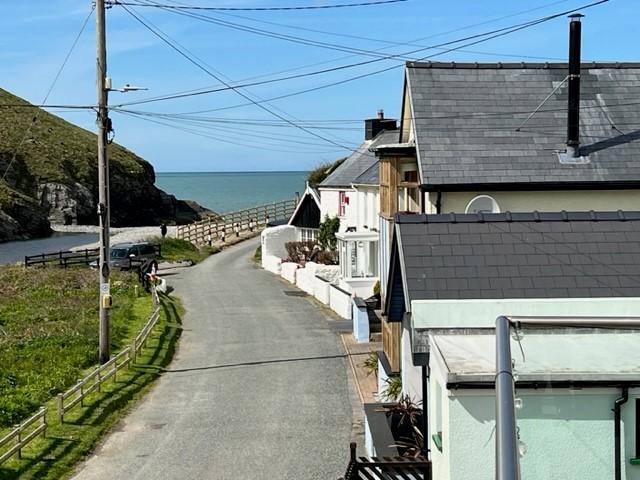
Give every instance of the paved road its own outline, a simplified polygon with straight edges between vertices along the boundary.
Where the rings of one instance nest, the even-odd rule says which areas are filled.
[[[187,311],[178,355],[153,391],[108,439],[103,447],[85,463],[75,478],[79,480],[110,479],[262,479],[279,480],[336,479],[344,473],[352,427],[352,409],[350,404],[346,362],[337,337],[330,329],[326,317],[307,299],[288,296],[283,292],[296,289],[267,272],[256,268],[247,260],[259,242],[252,240],[227,250],[169,280],[183,300]]]

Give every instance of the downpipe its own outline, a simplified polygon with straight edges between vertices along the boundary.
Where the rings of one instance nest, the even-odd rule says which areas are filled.
[[[615,480],[622,480],[621,430],[621,408],[628,400],[628,387],[622,387],[622,396],[615,400],[614,405],[614,476]]]

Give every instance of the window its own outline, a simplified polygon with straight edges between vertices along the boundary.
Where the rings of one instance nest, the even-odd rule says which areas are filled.
[[[341,273],[344,278],[374,278],[378,276],[378,240],[355,240],[339,239],[339,255],[340,259]]]
[[[342,217],[346,216],[346,206],[349,205],[349,198],[346,193],[347,192],[341,191],[339,193],[339,208],[338,215]]]
[[[315,241],[317,238],[318,229],[304,228],[300,228],[299,231],[299,237],[300,241]]]
[[[418,183],[418,179],[417,164],[413,163],[404,163],[400,165],[400,175],[401,173],[400,181],[404,183]]]
[[[419,196],[417,187],[398,187],[398,211],[403,212],[419,212]]]
[[[491,196],[485,195],[479,195],[472,199],[467,206],[464,213],[500,213],[500,209],[498,204]]]

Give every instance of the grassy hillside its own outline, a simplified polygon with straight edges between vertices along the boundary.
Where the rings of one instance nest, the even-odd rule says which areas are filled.
[[[97,220],[95,210],[97,195],[97,140],[96,135],[49,113],[28,106],[28,102],[0,88],[0,177],[7,172],[4,182],[0,180],[0,241],[22,237],[43,235],[42,217],[46,217],[57,223],[95,224]],[[111,203],[111,221],[113,226],[152,225],[162,223],[183,223],[199,219],[204,212],[199,206],[179,201],[155,187],[155,173],[151,164],[128,150],[114,143],[109,148]],[[16,232],[16,223],[21,229]],[[28,137],[23,141],[26,131]],[[16,211],[17,204],[22,207]]]
[[[17,174],[24,165],[35,180],[55,181],[65,183],[76,181],[85,184],[93,184],[97,176],[96,135],[44,111],[40,110],[37,120],[31,129],[27,141],[23,143],[19,150],[19,165],[12,167],[11,174]],[[11,158],[38,111],[32,108],[18,107],[9,108],[1,107],[0,115],[0,162]],[[126,173],[132,176],[145,176],[153,172],[151,165],[133,153],[116,144],[111,144],[109,148],[109,159],[114,173]],[[30,105],[25,101],[0,88],[0,105]],[[34,185],[23,181],[18,186],[18,190],[32,189]]]

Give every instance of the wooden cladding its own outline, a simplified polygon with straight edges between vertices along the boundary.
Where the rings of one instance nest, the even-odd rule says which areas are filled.
[[[402,322],[387,322],[386,320],[382,320],[382,337],[383,349],[391,368],[391,373],[399,373],[400,371],[401,336],[402,332]]]
[[[417,204],[406,199],[417,197],[417,190],[419,186],[418,171],[417,162],[415,158],[403,157],[389,157],[385,158],[381,158],[379,164],[379,175],[380,183],[379,187],[380,197],[380,211],[382,216],[389,219],[393,218],[394,215],[400,211],[412,211],[419,212],[420,208],[419,201]]]

